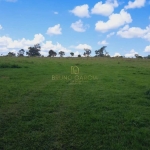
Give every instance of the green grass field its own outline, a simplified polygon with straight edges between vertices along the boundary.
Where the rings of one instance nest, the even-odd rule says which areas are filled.
[[[96,58],[18,58],[0,57],[0,150],[149,150],[150,148],[150,60],[146,59],[130,59]],[[71,75],[70,66],[76,66],[80,69],[79,76],[85,76],[89,75],[98,77],[97,81],[88,79],[84,82],[72,84],[73,80],[52,80],[52,75],[61,75],[59,76]]]

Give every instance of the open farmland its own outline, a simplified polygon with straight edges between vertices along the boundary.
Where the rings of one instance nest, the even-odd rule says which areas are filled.
[[[146,59],[108,58],[24,58],[19,58],[0,57],[0,149],[3,150],[85,150],[139,150],[148,150],[150,147],[150,60]],[[71,74],[71,66],[77,66],[79,69],[79,77],[76,78],[77,82],[74,82],[72,78],[68,79]],[[96,79],[92,79],[93,75],[97,77]]]

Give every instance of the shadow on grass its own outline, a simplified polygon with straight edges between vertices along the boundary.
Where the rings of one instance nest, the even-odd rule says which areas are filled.
[[[4,63],[2,64],[0,64],[0,68],[22,68],[22,67],[16,64]]]

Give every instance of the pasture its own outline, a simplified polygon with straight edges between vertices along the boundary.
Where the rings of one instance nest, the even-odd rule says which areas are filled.
[[[50,58],[0,57],[0,150],[86,150],[148,150],[150,147],[150,60],[146,59],[109,58]],[[71,77],[71,66],[77,66],[79,69],[79,73],[81,82],[77,82],[72,79],[65,79],[64,76]],[[88,78],[88,76],[96,76],[97,79]],[[57,76],[57,78],[52,78],[52,76]]]

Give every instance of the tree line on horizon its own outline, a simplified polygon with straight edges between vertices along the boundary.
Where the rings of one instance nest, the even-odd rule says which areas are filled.
[[[27,56],[32,57],[44,57],[44,56],[40,54],[41,47],[40,44],[36,44],[32,47],[29,47],[27,52],[26,53]],[[102,46],[100,49],[96,50],[95,51],[95,56],[93,57],[112,57],[109,54],[106,50],[106,47],[108,46]],[[84,50],[83,56],[88,57],[90,57],[90,55],[92,51],[90,49],[86,48]],[[57,55],[57,53],[53,50],[52,49],[48,51],[48,56],[46,57],[56,57]],[[18,57],[23,57],[25,53],[25,50],[24,49],[20,49],[17,54]],[[59,54],[61,58],[62,57],[66,54],[65,53],[64,51],[59,51],[58,56]],[[9,52],[6,56],[15,56],[17,55],[13,52]],[[135,54],[135,57],[138,58],[144,58],[141,56],[140,56],[137,54]],[[74,55],[74,53],[72,52],[70,54],[72,58]],[[119,58],[124,58],[124,56],[115,56]],[[150,55],[146,56],[148,57],[144,57],[145,59],[146,58],[150,59]],[[80,53],[77,57],[81,57]],[[2,54],[1,55],[2,57]]]

